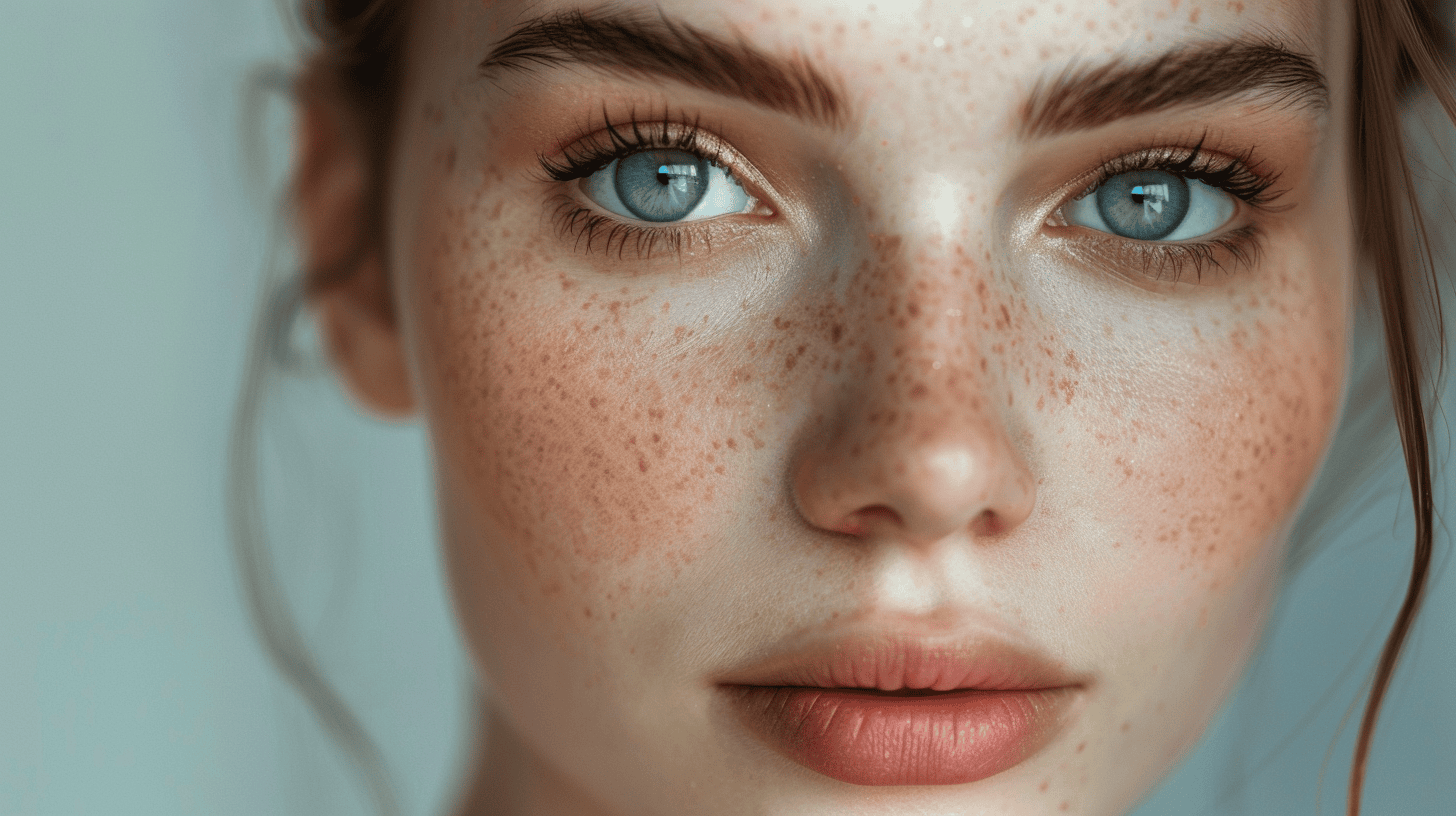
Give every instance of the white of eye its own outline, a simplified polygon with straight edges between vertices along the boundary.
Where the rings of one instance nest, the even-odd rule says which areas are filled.
[[[677,224],[707,219],[723,215],[752,212],[757,203],[731,175],[714,163],[708,161],[708,188],[703,197],[687,215],[675,221],[657,222],[642,222],[631,213],[619,197],[614,181],[619,159],[615,159],[605,167],[580,181],[581,188],[588,198],[614,215],[639,223],[650,223],[656,225]]]
[[[1188,179],[1189,193],[1189,208],[1183,219],[1173,231],[1155,242],[1172,242],[1195,239],[1208,235],[1223,226],[1233,217],[1235,210],[1235,199],[1231,194],[1195,179]],[[1095,189],[1086,195],[1067,203],[1061,210],[1066,223],[1086,227],[1111,234],[1117,235],[1107,224],[1098,209]]]

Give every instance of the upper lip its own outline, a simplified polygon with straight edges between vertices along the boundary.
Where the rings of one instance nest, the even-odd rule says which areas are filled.
[[[975,632],[923,635],[883,628],[811,640],[798,648],[785,649],[768,658],[738,668],[719,680],[723,685],[779,686],[876,689],[882,691],[919,690],[948,691],[962,689],[1001,690],[1035,690],[1082,685],[1083,680],[1055,661],[993,633]]]

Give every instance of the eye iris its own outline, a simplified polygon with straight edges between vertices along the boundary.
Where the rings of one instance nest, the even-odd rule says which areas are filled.
[[[1190,197],[1188,183],[1177,175],[1157,170],[1144,170],[1119,174],[1101,185],[1096,192],[1096,205],[1107,225],[1119,236],[1141,240],[1159,240],[1178,227],[1189,211]]]
[[[645,221],[658,222],[676,221],[690,214],[707,192],[709,164],[706,160],[682,151],[672,150],[649,150],[619,159],[613,183],[620,201],[637,217]]]

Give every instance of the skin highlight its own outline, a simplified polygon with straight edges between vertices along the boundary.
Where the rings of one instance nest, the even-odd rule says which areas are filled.
[[[392,178],[387,289],[343,288],[315,304],[338,369],[359,401],[384,415],[424,417],[435,456],[443,539],[459,616],[484,687],[491,736],[461,813],[1125,813],[1197,739],[1253,650],[1274,592],[1286,533],[1338,421],[1355,270],[1346,163],[1348,20],[1303,4],[1193,9],[1165,3],[914,6],[844,11],[832,4],[663,4],[664,12],[710,32],[733,29],[771,53],[801,52],[841,76],[854,104],[847,129],[813,126],[697,89],[575,70],[481,82],[475,66],[524,11],[511,6],[432,0],[416,10]],[[873,613],[919,620],[963,615],[1050,653],[1090,680],[1076,721],[1043,752],[1003,774],[964,787],[858,788],[817,776],[765,751],[739,732],[713,696],[714,676],[773,644]],[[557,231],[535,157],[600,125],[603,102],[611,114],[688,110],[744,160],[740,175],[772,214],[718,220],[705,243],[647,257],[585,249]],[[1110,241],[1047,222],[1101,161],[1154,142],[1184,143],[1212,127],[1211,148],[1233,154],[1257,144],[1261,163],[1279,169],[1282,211],[1258,215],[1266,236],[1257,263],[1174,282],[1150,278]],[[1331,84],[1332,109],[1323,115],[1234,99],[1031,141],[1016,137],[1023,94],[1049,65],[1248,32],[1273,33],[1313,55]],[[359,153],[323,114],[305,120],[305,155],[322,168],[303,202],[311,253],[327,257],[358,188]],[[1061,48],[1073,35],[1090,44],[1077,54]]]

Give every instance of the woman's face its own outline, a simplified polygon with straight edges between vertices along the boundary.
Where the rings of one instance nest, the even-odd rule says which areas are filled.
[[[571,814],[1120,814],[1131,808],[1199,737],[1254,647],[1278,579],[1284,539],[1338,419],[1355,274],[1345,128],[1349,17],[1315,2],[824,2],[813,0],[576,4],[425,0],[413,19],[391,180],[387,242],[407,375],[432,438],[449,581],[493,720],[494,798]]]

